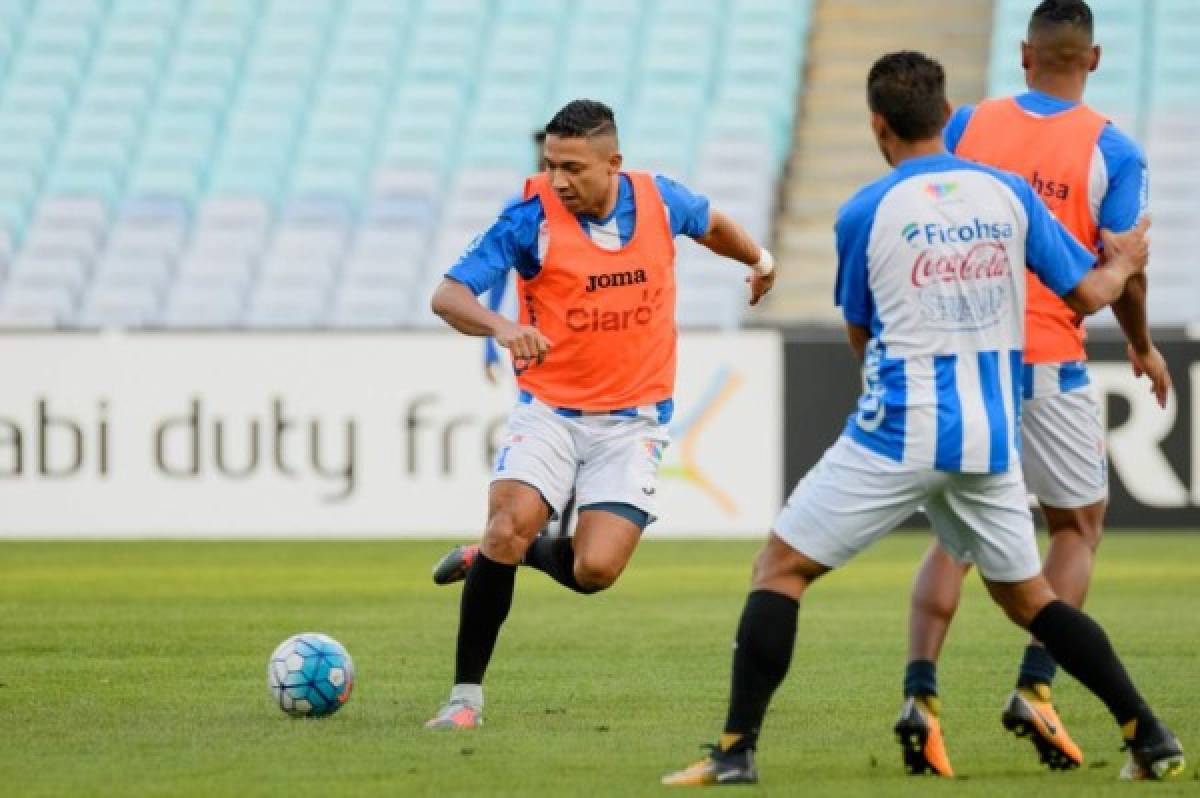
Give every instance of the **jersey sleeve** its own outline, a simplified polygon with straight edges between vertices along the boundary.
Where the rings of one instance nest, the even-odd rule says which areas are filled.
[[[540,268],[537,255],[537,238],[541,217],[540,201],[535,198],[507,207],[489,229],[475,239],[445,275],[466,285],[476,296],[504,281],[509,270],[514,268],[525,278],[534,277]]]
[[[707,197],[696,193],[673,179],[656,174],[655,179],[657,187],[664,203],[669,210],[669,218],[673,236],[685,235],[694,239],[700,238],[707,234],[710,220],[710,205]]]
[[[1061,297],[1071,292],[1095,264],[1097,258],[1080,243],[1051,213],[1025,180],[1013,175],[1008,184],[1013,188],[1025,209],[1028,221],[1028,228],[1026,232],[1026,257],[1027,267],[1036,274],[1045,285]]]
[[[967,105],[956,109],[953,113],[943,132],[944,145],[951,154],[956,151],[973,113],[974,106]]]
[[[835,304],[841,308],[846,322],[864,327],[870,327],[874,312],[874,301],[870,290],[867,263],[867,251],[872,221],[872,216],[860,202],[852,200],[839,211],[835,226],[835,234],[838,263],[835,287]]]
[[[1098,222],[1100,227],[1115,232],[1124,232],[1132,228],[1147,211],[1149,194],[1147,162],[1144,153],[1134,141],[1109,124],[1100,138],[1099,146],[1109,174],[1108,189],[1100,206]]]

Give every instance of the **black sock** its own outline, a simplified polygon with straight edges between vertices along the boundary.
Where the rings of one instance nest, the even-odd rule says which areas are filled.
[[[928,660],[913,660],[906,665],[903,687],[905,697],[924,696],[937,696],[936,663]]]
[[[562,585],[578,593],[589,594],[598,591],[580,586],[574,576],[574,552],[572,539],[568,537],[555,537],[540,535],[534,541],[526,552],[523,563],[543,572]]]
[[[1154,717],[1133,684],[1104,631],[1097,623],[1084,613],[1059,600],[1055,600],[1042,609],[1030,624],[1030,630],[1065,671],[1075,678],[1104,702],[1119,724],[1124,727],[1131,720],[1138,720],[1138,727],[1144,728],[1152,724]]]
[[[511,606],[515,583],[516,566],[494,562],[481,552],[467,573],[461,599],[456,658],[455,684],[481,684],[495,645],[501,626],[505,620]]]
[[[1026,647],[1020,667],[1017,682],[1017,688],[1031,688],[1038,684],[1051,685],[1055,676],[1057,667],[1053,657],[1049,653],[1043,645],[1032,643]]]
[[[742,735],[732,749],[754,749],[772,695],[787,674],[794,647],[798,612],[798,601],[769,590],[755,590],[748,595],[737,631],[733,663],[731,696],[725,729],[725,733]]]

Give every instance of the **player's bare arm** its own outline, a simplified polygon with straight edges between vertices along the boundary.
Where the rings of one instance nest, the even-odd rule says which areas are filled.
[[[432,311],[457,331],[470,336],[493,336],[498,345],[510,349],[515,358],[542,362],[552,343],[534,327],[516,323],[482,305],[466,285],[446,277],[435,291],[431,303]]]
[[[1146,234],[1150,223],[1148,218],[1143,218],[1134,228],[1125,233],[1118,234],[1105,230],[1100,231],[1104,246],[1103,262],[1086,274],[1074,289],[1062,298],[1075,311],[1083,315],[1090,315],[1118,300],[1124,292],[1130,279],[1144,272],[1148,260],[1149,244]]]
[[[1151,389],[1161,407],[1165,407],[1172,383],[1166,361],[1153,343],[1149,328],[1146,311],[1147,280],[1145,274],[1139,274],[1130,279],[1123,294],[1112,306],[1113,312],[1127,340],[1127,354],[1136,377],[1147,376],[1151,382]]]
[[[872,336],[869,329],[860,325],[852,324],[847,324],[846,327],[848,340],[851,348],[859,364],[864,360],[866,347]]]
[[[768,251],[758,245],[745,229],[725,214],[715,209],[710,212],[709,231],[697,241],[719,255],[736,260],[750,267],[754,273],[746,279],[751,287],[750,305],[755,305],[772,287],[775,280],[774,260]]]

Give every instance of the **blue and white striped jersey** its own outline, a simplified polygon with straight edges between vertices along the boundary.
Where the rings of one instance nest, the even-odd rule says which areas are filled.
[[[864,392],[843,433],[874,452],[914,467],[966,473],[1000,473],[1019,465],[1019,418],[1023,387],[1025,268],[1030,268],[1059,296],[1070,292],[1096,262],[1094,256],[1074,239],[1019,176],[944,154],[911,159],[898,166],[891,174],[861,189],[839,212],[836,228],[839,262],[835,297],[848,323],[868,328],[871,335],[863,365]]]

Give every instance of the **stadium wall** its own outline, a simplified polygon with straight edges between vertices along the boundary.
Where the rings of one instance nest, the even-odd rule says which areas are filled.
[[[515,392],[512,384],[492,385],[484,378],[480,342],[445,334],[261,334],[235,332],[190,335],[162,333],[7,335],[0,339],[0,537],[414,537],[475,535],[483,525],[488,475]],[[783,481],[782,406],[782,338],[774,331],[687,334],[681,338],[677,410],[658,488],[663,520],[651,527],[652,535],[760,535],[779,508]]]
[[[1147,380],[1133,377],[1122,342],[1095,339],[1088,344],[1093,383],[1102,394],[1110,465],[1111,501],[1108,518],[1109,528],[1185,528],[1200,532],[1200,342],[1173,331],[1162,331],[1155,338],[1170,367],[1175,392],[1165,411],[1157,406]],[[858,370],[842,337],[805,330],[790,333],[785,341],[786,411],[784,484],[791,485],[811,467],[828,445],[839,435],[860,389]]]
[[[485,381],[477,342],[443,334],[230,334],[14,334],[1,337],[5,378],[0,383],[0,537],[419,537],[471,535],[481,527],[489,465],[501,440],[514,386]],[[838,435],[859,391],[859,375],[840,334],[807,330],[685,334],[681,340],[677,409],[659,486],[663,520],[650,528],[651,536],[761,536],[787,492]],[[1200,349],[1200,341],[1160,335],[1176,386],[1167,411],[1158,410],[1144,382],[1132,377],[1120,342],[1091,342],[1093,380],[1104,395],[1112,480],[1111,527],[1200,528]]]

